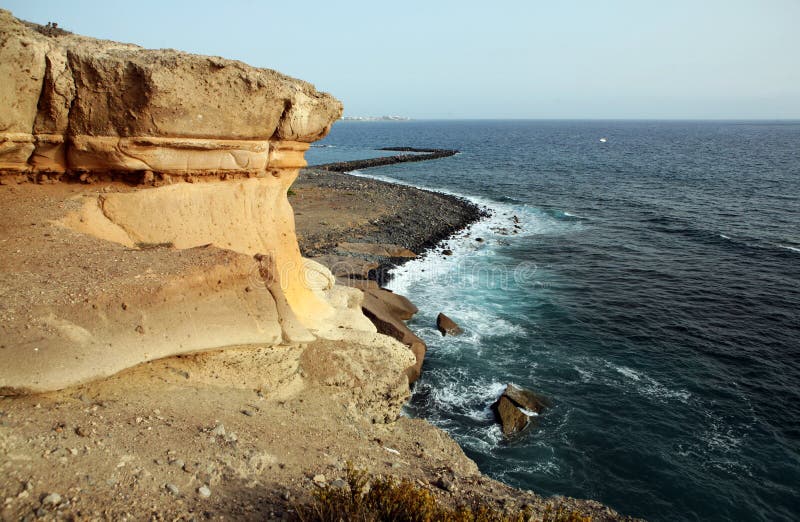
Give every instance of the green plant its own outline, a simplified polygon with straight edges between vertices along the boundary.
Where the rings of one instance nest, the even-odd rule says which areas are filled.
[[[290,188],[290,189],[287,190],[287,196],[292,196],[296,195],[296,192]]]

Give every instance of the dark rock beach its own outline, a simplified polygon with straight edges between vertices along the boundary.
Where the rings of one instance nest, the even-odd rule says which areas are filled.
[[[488,210],[459,197],[338,172],[309,168],[303,170],[293,186],[290,200],[294,208],[299,243],[302,254],[308,257],[334,255],[359,257],[380,264],[371,278],[382,281],[388,269],[403,263],[409,257],[392,257],[353,252],[339,248],[339,243],[363,243],[396,245],[420,254],[460,230],[489,214]],[[329,205],[326,213],[314,212],[319,203],[318,196],[324,198]]]

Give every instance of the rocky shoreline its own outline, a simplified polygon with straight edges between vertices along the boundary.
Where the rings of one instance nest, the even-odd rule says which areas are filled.
[[[398,245],[416,254],[421,254],[461,230],[490,214],[489,210],[460,197],[343,173],[323,171],[315,167],[302,170],[292,189],[290,201],[294,207],[299,246],[303,255],[314,258],[324,256],[356,256],[379,265],[366,278],[375,280],[383,285],[390,269],[406,261],[408,257],[362,253],[356,254],[340,247],[340,243],[366,243]],[[314,195],[325,198],[335,210],[346,211],[344,223],[335,216],[329,216],[322,227],[313,218],[312,207],[319,202]]]
[[[324,137],[342,113],[342,103],[305,82],[230,60],[93,39],[21,22],[0,8],[0,66],[8,78],[0,90],[10,109],[0,114],[0,359],[0,520],[292,520],[318,491],[341,486],[351,466],[373,477],[391,477],[409,482],[443,506],[484,506],[516,520],[522,511],[536,520],[589,516],[596,521],[624,518],[596,501],[541,497],[486,478],[450,437],[423,420],[404,418],[400,411],[410,396],[409,382],[418,376],[425,347],[402,322],[415,312],[412,303],[377,286],[388,266],[413,256],[484,215],[475,205],[450,196],[323,171],[308,171],[294,187],[309,144]],[[425,151],[395,156],[393,163],[453,155],[456,151]]]

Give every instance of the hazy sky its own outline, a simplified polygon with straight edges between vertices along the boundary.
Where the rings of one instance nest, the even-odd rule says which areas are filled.
[[[149,48],[171,48],[241,60],[253,65],[272,68],[311,82],[344,101],[346,116],[391,114],[427,118],[800,118],[800,0],[647,0],[409,1],[393,2],[303,1],[161,1],[0,0],[0,5],[21,18],[40,23],[54,21],[68,30],[91,36],[135,43]]]

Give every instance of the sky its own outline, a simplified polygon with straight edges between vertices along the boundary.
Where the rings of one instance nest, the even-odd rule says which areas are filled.
[[[398,115],[415,118],[667,119],[800,119],[800,0],[639,0],[415,1],[392,2],[216,0],[172,1],[0,0],[0,7],[11,10],[17,17],[43,24],[52,21],[78,34],[139,44],[149,48],[169,48],[241,60],[254,66],[271,68],[307,81],[341,99],[347,116]]]

